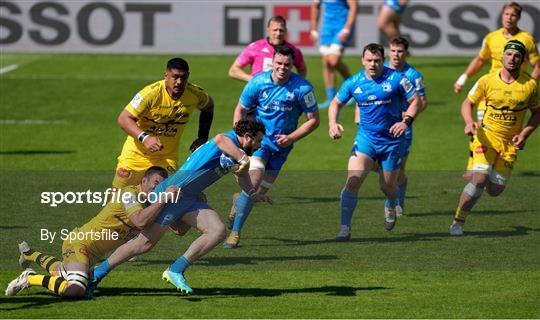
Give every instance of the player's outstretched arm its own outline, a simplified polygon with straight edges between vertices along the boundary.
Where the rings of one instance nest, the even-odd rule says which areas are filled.
[[[190,151],[192,152],[196,150],[200,146],[208,141],[210,129],[213,121],[214,111],[214,104],[213,100],[210,96],[207,104],[204,109],[202,109],[200,114],[199,121],[198,137],[194,140],[190,146]]]
[[[235,61],[231,66],[228,73],[229,77],[242,81],[249,82],[247,81],[251,80],[252,76],[245,71],[239,63]]]
[[[476,56],[469,64],[465,72],[458,78],[454,84],[454,91],[455,93],[459,93],[463,88],[468,78],[472,77],[482,69],[486,62],[487,61],[483,59],[479,56]]]
[[[539,80],[540,76],[540,60],[537,60],[533,65],[532,63],[532,68],[531,75],[535,80]]]
[[[540,123],[540,106],[538,106],[534,109],[532,109],[532,115],[529,119],[526,126],[523,128],[519,134],[513,137],[512,141],[515,147],[522,149],[525,145],[527,139],[536,129]]]
[[[358,1],[356,0],[347,0],[347,5],[348,3],[349,9],[347,19],[345,24],[338,36],[341,42],[345,42],[349,36],[352,31],[352,29],[354,26],[356,20],[358,9]]]
[[[180,200],[182,193],[181,189],[174,185],[172,185],[167,188],[163,194],[159,195],[159,200],[145,208],[134,213],[130,215],[129,219],[132,224],[139,229],[144,229],[151,225],[154,221],[165,205],[167,203],[174,203]]]
[[[334,97],[330,104],[328,109],[329,127],[329,135],[331,139],[337,139],[341,138],[342,133],[344,130],[343,126],[338,122],[339,118],[339,114],[343,104],[340,100]]]
[[[152,136],[143,131],[138,127],[136,123],[138,119],[129,112],[124,109],[120,114],[117,121],[120,127],[129,135],[138,140],[142,142],[145,147],[151,152],[155,152],[161,150],[163,146],[159,138],[155,136]]]

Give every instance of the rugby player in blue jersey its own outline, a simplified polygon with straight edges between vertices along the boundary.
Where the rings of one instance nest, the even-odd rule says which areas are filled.
[[[390,68],[399,72],[413,85],[418,98],[419,108],[419,112],[423,112],[427,106],[427,101],[424,82],[422,74],[407,63],[406,59],[408,55],[408,51],[409,43],[404,37],[397,37],[390,40],[389,49],[389,60],[384,63],[385,67]],[[412,127],[410,127],[404,132],[405,142],[405,146],[397,183],[397,197],[396,214],[398,217],[404,214],[406,190],[407,190],[407,178],[405,174],[405,169],[413,138]],[[407,103],[402,103],[402,111],[406,112],[409,106]],[[384,206],[388,207],[388,203]]]
[[[250,162],[249,157],[260,145],[265,132],[264,125],[259,121],[248,119],[244,119],[235,123],[234,130],[218,135],[197,149],[176,172],[157,186],[155,190],[156,193],[164,192],[168,186],[175,185],[182,190],[182,197],[179,202],[166,204],[153,225],[142,231],[137,238],[119,247],[107,260],[95,267],[89,287],[91,291],[107,274],[110,270],[134,256],[147,252],[159,241],[170,225],[180,219],[191,227],[197,228],[202,234],[189,247],[186,252],[163,272],[163,279],[171,283],[182,292],[188,294],[194,292],[187,283],[183,273],[189,265],[208,252],[225,239],[225,227],[218,215],[209,205],[198,197],[200,193],[230,171],[234,172],[237,177],[239,185],[248,198],[254,202],[273,202],[265,195],[258,193],[252,184],[248,172]]]
[[[253,184],[260,194],[265,194],[272,186],[295,143],[309,134],[318,127],[320,121],[317,105],[312,86],[308,81],[291,71],[294,59],[294,51],[288,47],[276,47],[273,59],[272,70],[255,75],[244,88],[234,113],[234,123],[245,117],[248,112],[255,110],[255,116],[266,126],[266,132],[260,148],[251,156],[249,173]],[[228,249],[238,247],[241,230],[254,205],[254,201],[246,192],[242,192],[233,205],[232,230],[224,245]],[[298,127],[298,121],[303,113],[308,119]]]
[[[384,212],[384,225],[386,230],[392,230],[396,221],[396,215],[395,208],[397,204],[396,191],[397,180],[405,141],[403,134],[412,123],[419,110],[418,101],[414,88],[411,83],[398,72],[384,66],[384,49],[381,45],[373,43],[363,48],[362,60],[365,70],[350,77],[341,87],[336,96],[332,101],[328,111],[329,119],[329,135],[332,140],[341,138],[344,127],[338,122],[340,109],[350,98],[354,98],[358,105],[360,112],[360,121],[348,165],[348,175],[345,187],[341,190],[341,226],[336,241],[346,241],[350,239],[351,221],[358,199],[358,192],[362,184],[376,162],[380,163],[380,186],[387,199]],[[402,116],[402,105],[406,101],[410,106]]]
[[[358,0],[313,0],[311,11],[311,19],[310,24],[312,41],[316,41],[320,39],[320,46],[319,50],[322,55],[323,69],[323,78],[325,85],[327,99],[318,105],[320,109],[326,109],[329,105],[336,93],[336,69],[346,80],[350,75],[348,68],[341,59],[345,49],[350,43],[354,36],[354,27],[358,10]],[[319,27],[319,17],[322,21]]]

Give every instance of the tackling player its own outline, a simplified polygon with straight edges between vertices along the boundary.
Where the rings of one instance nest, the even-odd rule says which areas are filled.
[[[498,72],[489,73],[480,78],[470,91],[461,108],[461,114],[465,123],[464,133],[468,135],[474,135],[473,146],[473,171],[471,180],[465,187],[461,195],[449,233],[454,236],[459,236],[463,234],[463,225],[467,217],[484,190],[491,196],[499,196],[504,190],[508,179],[516,162],[518,150],[523,148],[527,139],[540,123],[539,89],[536,80],[520,69],[527,54],[527,48],[521,41],[511,40],[506,43],[503,52],[503,68]],[[473,120],[472,113],[473,106],[485,100],[486,110],[481,124]],[[532,114],[524,128],[523,126],[527,110],[531,110]]]
[[[266,194],[273,184],[292,149],[294,143],[308,135],[319,126],[319,113],[312,85],[308,81],[291,71],[294,58],[294,51],[287,47],[277,47],[274,54],[272,71],[265,72],[257,75],[245,86],[234,113],[234,123],[238,122],[250,111],[255,110],[256,118],[263,122],[266,128],[265,135],[260,149],[253,153],[249,173],[254,187],[262,194]],[[232,230],[223,247],[230,249],[238,247],[240,239],[240,232],[246,220],[253,208],[254,202],[246,192],[242,192],[233,204],[229,218],[232,222]],[[298,121],[302,114],[306,115],[307,121],[298,127]]]
[[[118,189],[128,185],[138,185],[145,170],[152,166],[159,166],[167,169],[169,173],[176,172],[180,138],[195,109],[201,110],[199,122],[198,138],[194,140],[190,147],[191,152],[207,141],[213,117],[214,102],[204,89],[189,82],[189,65],[184,59],[174,58],[168,61],[164,76],[164,80],[158,81],[143,88],[131,101],[120,114],[118,118],[118,124],[128,135],[118,160],[115,176],[112,185]]]
[[[373,168],[376,161],[380,164],[380,187],[386,197],[384,215],[384,225],[386,230],[392,230],[396,221],[396,212],[395,208],[397,204],[396,189],[398,175],[405,142],[403,134],[411,125],[418,112],[418,101],[414,88],[411,83],[398,72],[384,66],[384,49],[381,45],[373,43],[363,48],[362,61],[365,69],[349,78],[341,87],[331,104],[328,111],[329,123],[329,135],[331,139],[340,139],[344,129],[338,121],[340,109],[350,98],[354,98],[360,110],[360,122],[348,165],[348,177],[345,186],[341,192],[341,224],[336,241],[348,241],[350,237],[352,218],[358,199],[358,192],[366,177]],[[402,113],[402,104],[404,100],[410,105],[406,112]]]
[[[75,228],[72,232],[85,234],[84,239],[71,241],[68,239],[63,242],[62,251],[63,262],[54,257],[31,249],[25,241],[19,244],[20,257],[19,262],[26,270],[17,278],[10,282],[5,292],[6,295],[13,295],[30,286],[41,286],[65,298],[84,298],[87,287],[89,270],[112,251],[137,235],[140,231],[153,223],[166,202],[174,199],[166,199],[167,194],[161,194],[162,199],[154,204],[138,201],[144,199],[161,182],[167,177],[167,170],[156,166],[150,168],[144,173],[141,183],[137,186],[129,186],[121,190],[121,195],[114,199],[123,199],[119,202],[112,200],[103,208],[99,214],[81,227]],[[96,238],[88,236],[89,233],[98,233],[105,231],[117,234],[117,238]],[[50,275],[40,275],[28,266],[34,262],[47,271]],[[165,191],[172,193],[178,192],[178,187],[172,186]]]
[[[196,150],[186,161],[179,170],[163,182],[156,188],[156,192],[160,192],[173,185],[181,188],[183,196],[180,202],[166,205],[152,226],[146,229],[136,238],[120,247],[106,260],[95,268],[92,289],[114,268],[132,257],[150,251],[168,229],[168,225],[179,220],[199,230],[202,234],[189,247],[184,254],[180,257],[163,272],[163,279],[171,283],[183,293],[190,295],[193,291],[187,283],[183,272],[196,260],[211,250],[225,238],[225,227],[218,215],[207,203],[198,198],[198,194],[229,172],[234,171],[238,179],[238,183],[246,195],[254,202],[272,202],[268,197],[257,192],[251,183],[248,171],[250,162],[249,157],[260,145],[264,135],[265,129],[263,123],[250,119],[246,119],[237,122],[231,131],[218,135]],[[229,166],[230,159],[235,161],[240,165]],[[221,162],[222,157],[231,158]]]
[[[320,34],[320,53],[322,54],[323,70],[323,78],[325,85],[327,99],[318,105],[319,109],[326,109],[329,105],[336,93],[336,69],[345,80],[351,76],[347,66],[343,63],[341,59],[345,49],[350,43],[354,36],[354,30],[356,18],[358,10],[358,0],[313,0],[311,8],[311,20],[310,24],[312,41],[317,41]],[[318,31],[319,19],[322,15],[322,22]]]

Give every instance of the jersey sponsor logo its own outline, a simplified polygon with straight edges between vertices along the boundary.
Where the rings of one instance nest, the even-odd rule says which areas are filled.
[[[487,146],[482,145],[475,148],[475,153],[478,154],[482,154],[487,152]]]
[[[123,168],[119,168],[117,171],[117,176],[121,178],[129,178],[130,174],[131,176],[131,171],[129,169]]]
[[[384,82],[382,85],[382,90],[386,92],[390,92],[392,91],[392,87],[390,83],[388,82]],[[406,91],[408,91],[407,89]]]
[[[142,101],[143,101],[143,96],[139,93],[137,93],[133,98],[130,103],[134,108],[135,109],[137,109]]]
[[[368,98],[368,100],[372,100],[372,101],[377,99],[377,96],[375,95],[369,95]]]
[[[387,104],[391,103],[391,99],[386,99],[388,100],[381,100],[363,101],[358,104],[362,106],[378,105]],[[376,97],[375,98],[376,100]]]
[[[272,58],[265,57],[263,60],[263,70],[264,72],[272,70],[273,65],[272,62]]]
[[[405,91],[405,92],[409,92],[413,87],[412,83],[405,78],[403,78],[400,82],[401,85]]]
[[[417,91],[425,88],[425,84],[424,83],[423,78],[418,78],[417,80],[416,78],[415,84]]]
[[[304,101],[307,107],[311,107],[315,105],[316,103],[316,99],[314,93],[311,91],[304,96]]]

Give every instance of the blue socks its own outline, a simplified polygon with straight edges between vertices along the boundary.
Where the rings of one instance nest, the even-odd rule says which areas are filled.
[[[384,204],[385,208],[395,208],[397,204],[397,198],[393,198],[393,199],[386,198]]]
[[[191,264],[187,258],[183,256],[182,256],[176,260],[169,268],[170,271],[172,272],[179,273],[183,274],[184,272]]]
[[[330,88],[326,88],[326,93],[328,101],[329,100],[333,99],[333,98],[336,94],[336,88],[332,87]]]
[[[254,203],[252,199],[244,192],[242,191],[239,198],[236,201],[236,213],[232,229],[233,232],[240,232],[247,218],[252,210]]]
[[[110,272],[110,266],[108,260],[109,259],[107,259],[95,266],[93,270],[93,273],[95,280],[99,282],[100,281]]]
[[[343,188],[340,195],[341,213],[341,224],[351,227],[352,216],[354,212],[358,199],[358,195],[350,192]]]
[[[405,200],[407,188],[407,181],[409,180],[405,180],[402,184],[398,186],[397,191],[397,199],[398,205],[399,205],[403,208],[405,207],[404,202],[405,204]]]

